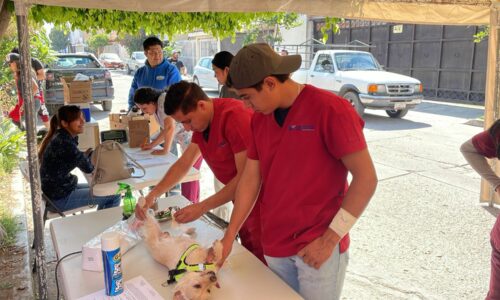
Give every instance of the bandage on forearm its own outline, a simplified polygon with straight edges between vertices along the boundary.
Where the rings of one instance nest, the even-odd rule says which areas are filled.
[[[357,221],[357,218],[352,215],[347,211],[342,208],[340,208],[340,209],[335,216],[329,226],[334,232],[342,238],[347,234]]]

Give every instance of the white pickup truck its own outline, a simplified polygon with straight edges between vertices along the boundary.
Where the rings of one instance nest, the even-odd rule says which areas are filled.
[[[384,110],[391,118],[401,118],[407,114],[408,110],[413,108],[423,100],[422,92],[423,88],[421,82],[414,78],[390,72],[384,71],[375,58],[371,53],[363,51],[339,50],[321,50],[316,53],[309,69],[301,69],[292,74],[292,79],[300,83],[306,83],[335,93],[350,101],[359,114],[363,115],[365,108]]]

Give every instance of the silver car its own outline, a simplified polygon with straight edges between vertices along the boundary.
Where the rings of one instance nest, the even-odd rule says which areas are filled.
[[[146,57],[143,51],[134,51],[136,52],[132,52],[130,59],[127,61],[126,66],[127,73],[130,74],[137,71],[137,69],[145,65]]]
[[[203,88],[208,89],[215,90],[219,91],[220,86],[215,76],[215,74],[212,68],[212,61],[213,57],[212,56],[208,57],[201,57],[200,59],[194,68],[193,77],[193,82]]]

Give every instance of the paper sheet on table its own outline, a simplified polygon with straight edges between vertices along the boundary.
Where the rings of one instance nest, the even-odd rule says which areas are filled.
[[[80,298],[77,300],[141,300],[145,299],[152,300],[165,300],[158,293],[142,276],[138,276],[125,282],[124,285],[124,292],[120,295],[111,297],[106,295],[104,289],[95,293]],[[104,277],[103,282],[104,284]]]
[[[172,163],[166,156],[154,156],[149,153],[133,153],[129,155],[134,159],[140,164],[144,167],[163,165],[168,165]]]

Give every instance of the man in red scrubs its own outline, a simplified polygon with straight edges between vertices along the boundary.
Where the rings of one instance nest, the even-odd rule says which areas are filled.
[[[165,104],[165,113],[183,125],[187,131],[193,131],[192,140],[182,155],[150,193],[145,197],[146,201],[144,207],[136,206],[136,214],[140,219],[144,218],[145,211],[154,204],[155,199],[167,191],[181,180],[201,155],[213,172],[216,178],[225,185],[221,190],[203,201],[186,207],[177,212],[175,216],[176,220],[183,223],[192,221],[198,218],[208,211],[233,200],[236,188],[247,159],[247,149],[251,136],[250,122],[253,112],[244,106],[243,102],[233,99],[210,99],[197,84],[182,81],[171,86],[167,92]],[[260,238],[259,207],[256,205],[239,232],[242,244],[256,256],[264,262]]]
[[[236,193],[235,204],[228,229],[222,241],[224,259],[229,255],[235,235],[254,205],[260,204],[263,252],[268,266],[290,286],[306,299],[338,299],[342,289],[347,262],[348,232],[367,205],[375,190],[377,183],[376,173],[362,131],[364,123],[349,102],[327,91],[292,81],[289,74],[297,70],[301,64],[301,55],[281,56],[265,43],[247,45],[234,57],[230,66],[229,82],[244,102],[255,110],[251,123],[253,138],[247,151],[248,158]],[[347,180],[348,172],[352,174],[352,181],[349,186]]]

